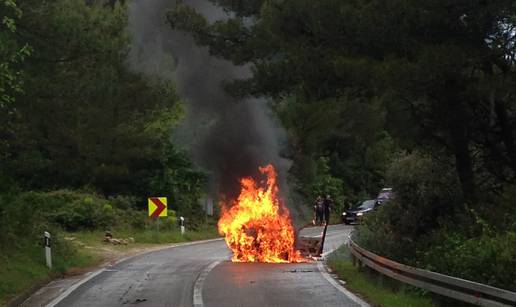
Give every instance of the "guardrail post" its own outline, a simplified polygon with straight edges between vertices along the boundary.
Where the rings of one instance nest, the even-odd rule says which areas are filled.
[[[181,235],[184,235],[185,233],[185,228],[184,223],[185,225],[185,220],[183,216],[181,216],[180,219],[180,227]]]
[[[48,268],[52,268],[51,246],[51,236],[49,232],[45,231],[44,234],[44,244],[45,252],[46,264]]]

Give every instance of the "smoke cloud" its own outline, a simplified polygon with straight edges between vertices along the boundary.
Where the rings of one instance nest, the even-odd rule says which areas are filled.
[[[236,66],[227,61],[210,56],[207,49],[196,45],[189,34],[172,30],[166,19],[166,13],[175,4],[171,0],[134,0],[130,6],[129,29],[133,44],[129,60],[132,69],[150,75],[157,75],[175,81],[179,96],[187,102],[187,117],[185,123],[174,136],[175,141],[189,149],[195,162],[210,173],[210,193],[216,197],[220,192],[229,198],[234,198],[239,190],[239,179],[246,176],[256,176],[258,166],[273,163],[279,174],[281,192],[286,193],[285,175],[290,163],[279,156],[281,140],[285,139],[284,132],[272,118],[264,100],[258,99],[237,100],[226,93],[222,87],[222,83],[229,80],[248,77],[251,73],[248,67]],[[210,22],[227,18],[227,14],[219,8],[214,6],[207,0],[189,0],[185,2],[204,15]]]

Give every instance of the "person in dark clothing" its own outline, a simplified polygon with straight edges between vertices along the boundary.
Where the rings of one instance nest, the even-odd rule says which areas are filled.
[[[330,195],[326,195],[326,197],[323,202],[324,218],[326,224],[329,224],[330,220],[330,216],[331,208],[333,204],[333,200],[332,200]]]
[[[314,214],[315,216],[314,221],[314,225],[322,225],[323,221],[324,211],[324,202],[321,196],[318,196],[314,204]]]

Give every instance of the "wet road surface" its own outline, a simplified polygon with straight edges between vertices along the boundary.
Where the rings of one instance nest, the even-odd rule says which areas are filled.
[[[332,285],[320,270],[321,265],[316,263],[286,264],[235,263],[229,261],[231,254],[222,240],[172,248],[134,257],[104,270],[74,290],[55,305],[61,307],[75,306],[79,307],[88,306],[112,307],[117,306],[211,306],[349,306],[358,306],[343,291]],[[328,228],[325,253],[345,243],[352,226],[336,225]],[[322,228],[310,228],[303,230],[302,235],[319,235]]]

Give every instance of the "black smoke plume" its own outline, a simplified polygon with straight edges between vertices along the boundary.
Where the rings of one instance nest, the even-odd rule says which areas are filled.
[[[239,190],[239,179],[246,176],[256,176],[258,166],[272,163],[276,168],[280,177],[280,188],[284,197],[286,192],[285,177],[289,162],[279,156],[280,140],[284,139],[283,132],[273,120],[264,101],[260,99],[238,100],[227,94],[222,87],[223,83],[230,80],[248,77],[250,72],[248,67],[236,66],[227,61],[210,56],[207,49],[196,45],[189,34],[172,30],[166,19],[166,14],[174,4],[171,0],[135,0],[131,3],[129,21],[129,31],[133,42],[129,62],[132,68],[137,71],[174,80],[180,97],[186,101],[187,109],[187,118],[183,126],[174,136],[174,140],[189,149],[195,162],[210,173],[211,183],[208,192],[217,197],[221,193],[228,198],[234,198]],[[211,22],[228,17],[223,10],[214,6],[207,0],[190,0],[185,2],[201,13]]]

